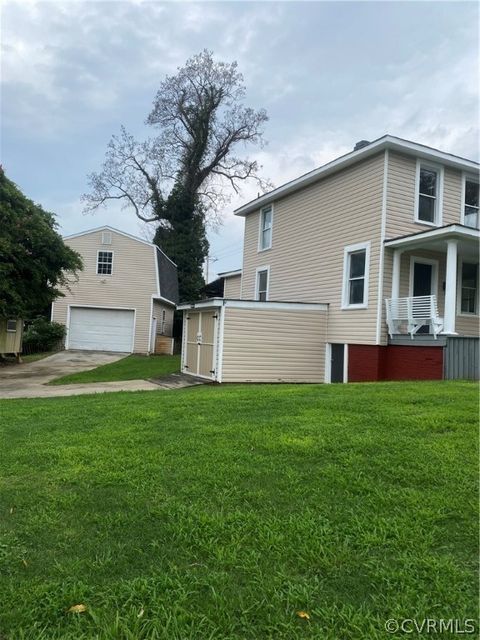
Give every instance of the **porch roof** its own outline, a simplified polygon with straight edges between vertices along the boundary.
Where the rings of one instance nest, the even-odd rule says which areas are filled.
[[[445,226],[415,233],[389,240],[385,240],[384,245],[389,248],[402,249],[406,250],[422,248],[434,251],[446,251],[447,241],[452,240],[458,240],[459,253],[466,255],[472,258],[478,258],[480,235],[480,231],[476,229],[459,224],[451,224]]]

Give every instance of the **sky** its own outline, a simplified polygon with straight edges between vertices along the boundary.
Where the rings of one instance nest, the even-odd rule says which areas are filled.
[[[159,84],[190,57],[207,47],[219,61],[237,61],[246,85],[245,105],[266,109],[270,118],[265,128],[266,147],[249,149],[248,155],[262,164],[262,175],[278,186],[351,150],[358,139],[373,140],[387,133],[479,161],[479,5],[475,2],[188,2],[3,0],[1,12],[1,161],[6,174],[27,196],[56,214],[61,234],[67,235],[106,224],[150,240],[153,229],[137,219],[133,212],[115,205],[85,216],[80,198],[88,189],[87,174],[100,169],[109,139],[123,125],[140,139],[150,134],[144,124]],[[210,251],[209,280],[220,272],[242,267],[243,219],[234,216],[233,209],[257,196],[258,186],[250,183],[224,208],[221,226],[209,229]]]

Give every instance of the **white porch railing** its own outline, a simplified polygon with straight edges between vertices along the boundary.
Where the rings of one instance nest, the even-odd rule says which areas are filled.
[[[421,296],[399,298],[389,298],[385,300],[386,304],[386,317],[389,334],[391,338],[393,335],[402,333],[402,326],[406,325],[406,330],[413,340],[414,335],[422,326],[426,325],[430,326],[435,339],[443,328],[443,318],[439,317],[437,303],[437,299],[435,295]]]

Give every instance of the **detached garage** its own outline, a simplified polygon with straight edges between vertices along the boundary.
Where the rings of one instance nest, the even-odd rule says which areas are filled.
[[[68,332],[67,330],[66,349],[91,350],[121,352],[129,353],[133,351],[134,345],[135,311],[128,309],[82,307],[71,306],[69,310],[69,318],[67,322]]]
[[[328,305],[290,302],[267,302],[215,298],[189,305],[180,305],[178,309],[183,310],[182,372],[219,382],[323,382],[325,378],[325,352]]]

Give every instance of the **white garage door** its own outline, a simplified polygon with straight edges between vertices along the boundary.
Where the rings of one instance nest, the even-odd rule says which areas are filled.
[[[68,343],[68,349],[131,352],[133,349],[134,319],[134,311],[117,309],[74,308],[70,308],[70,321]]]

